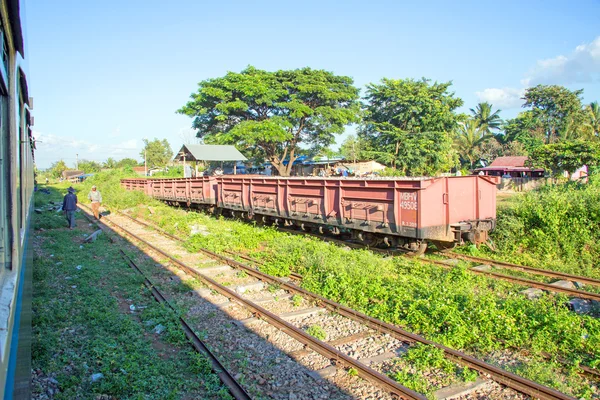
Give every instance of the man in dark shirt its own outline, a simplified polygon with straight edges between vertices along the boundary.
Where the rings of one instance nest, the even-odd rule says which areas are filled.
[[[74,193],[75,190],[71,187],[68,187],[68,193],[64,196],[63,203],[63,210],[65,214],[69,227],[71,230],[75,228],[75,214],[77,201],[77,197]]]

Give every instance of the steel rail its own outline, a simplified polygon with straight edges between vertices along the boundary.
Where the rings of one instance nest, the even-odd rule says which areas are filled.
[[[600,279],[598,279],[582,276],[544,269],[531,267],[512,263],[479,257],[472,256],[455,253],[442,253],[452,258],[462,259],[467,261],[476,262],[509,269],[527,272],[540,275],[557,278],[561,278],[576,282],[598,286],[600,286]]]
[[[235,268],[242,269],[258,279],[279,285],[289,291],[306,296],[325,308],[356,321],[362,323],[375,330],[389,334],[397,339],[411,343],[416,342],[434,346],[444,351],[445,355],[453,361],[491,376],[493,380],[520,392],[543,400],[560,399],[575,399],[566,394],[514,374],[458,351],[426,339],[419,335],[404,330],[396,326],[371,317],[338,303],[332,301],[281,279],[268,275],[228,257],[204,249],[199,250],[213,258],[218,259]],[[154,227],[150,224],[140,223],[147,226]],[[139,220],[128,217],[137,222]]]
[[[490,271],[482,271],[470,269],[467,271],[481,275],[490,276],[497,279],[520,284],[525,286],[529,286],[548,291],[563,293],[576,297],[591,300],[600,301],[600,294],[574,289],[565,288],[524,278],[510,276]],[[453,268],[444,262],[444,261],[428,259],[427,260],[419,259],[420,262],[432,263],[443,267],[444,268]]]
[[[503,280],[513,283],[517,283],[525,286],[529,286],[553,292],[564,293],[576,297],[591,300],[600,301],[600,294],[581,290],[565,288],[524,278],[516,277],[489,271],[481,271],[470,269],[468,271],[476,274],[485,275],[496,279]],[[375,248],[366,246],[356,243],[351,243],[333,238],[323,237],[326,241],[339,243],[341,245],[356,248],[365,248],[374,252],[390,255],[395,255],[399,251]],[[425,263],[435,264],[447,269],[452,268],[451,266],[441,261],[427,258],[411,257],[420,262]],[[285,229],[281,229],[282,231],[297,234],[306,234],[321,238],[321,236],[313,233],[301,232]],[[572,276],[579,282],[587,281],[592,278],[588,278],[577,276]],[[405,251],[400,250],[403,256],[407,256]]]
[[[359,376],[376,384],[392,394],[403,398],[410,399],[426,400],[425,396],[401,385],[385,375],[374,370],[357,360],[344,354],[328,344],[317,339],[262,307],[243,297],[237,293],[177,259],[111,220],[107,219],[108,222],[145,245],[166,257],[192,275],[201,279],[223,295],[234,300],[250,310],[258,317],[263,319],[298,341],[330,360],[335,364],[340,364],[356,370]],[[258,273],[254,269],[247,267],[250,272]]]
[[[228,389],[231,395],[237,400],[252,400],[250,396],[238,382],[234,378],[213,353],[209,349],[206,345],[194,332],[187,322],[180,315],[178,318],[186,336],[195,350],[204,355],[211,361],[211,368],[218,376],[221,381]],[[177,311],[173,306],[143,272],[123,250],[119,249],[122,257],[129,266],[140,274],[144,280],[144,284],[149,290],[158,303],[167,305],[173,311],[177,313]],[[93,221],[84,210],[84,216],[91,222],[95,222],[98,227],[109,237],[112,243],[115,243],[114,239],[106,232],[104,227],[96,221]]]
[[[186,243],[183,239],[171,234],[163,229],[155,225],[139,219],[134,218],[127,214],[120,211],[117,211],[118,214],[127,218],[146,227],[151,228],[168,237],[182,243]],[[241,254],[237,254],[228,250],[224,250],[226,253],[237,256],[241,258],[259,265],[264,265],[264,263],[260,261],[245,255]],[[302,281],[302,276],[296,273],[292,272],[289,275],[289,277],[298,281]]]

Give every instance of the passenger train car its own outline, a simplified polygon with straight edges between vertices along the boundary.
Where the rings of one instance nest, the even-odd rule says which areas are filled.
[[[129,190],[140,190],[155,198],[173,204],[209,209],[236,217],[284,226],[294,226],[304,230],[337,235],[348,233],[356,240],[372,246],[382,245],[401,248],[416,254],[424,252],[428,243],[434,244],[438,250],[446,250],[466,241],[476,243],[485,242],[496,221],[496,177],[481,176],[375,179],[313,178],[289,178],[242,175],[173,179],[126,179],[121,181],[122,186]]]
[[[0,399],[30,399],[31,363],[31,311],[32,255],[29,231],[33,206],[34,178],[34,142],[31,130],[31,102],[28,91],[25,52],[24,27],[21,19],[23,2],[16,0],[0,0],[0,37],[1,45],[0,80],[0,349]]]

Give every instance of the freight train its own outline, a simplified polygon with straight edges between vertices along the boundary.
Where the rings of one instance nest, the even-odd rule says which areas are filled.
[[[21,17],[23,2],[16,0],[0,0],[0,93],[0,300],[0,399],[29,399],[31,375],[31,311],[32,255],[29,231],[33,207],[34,177],[34,140],[32,134],[32,104],[28,91],[24,42],[24,30]]]
[[[249,220],[334,235],[349,234],[354,240],[373,246],[385,246],[403,249],[414,254],[422,254],[430,242],[439,250],[446,250],[465,242],[481,243],[488,239],[488,233],[496,227],[496,190],[497,178],[484,176],[417,178],[371,179],[272,177],[256,175],[227,175],[229,176],[170,179],[123,179],[120,184],[126,189],[143,191],[148,195],[171,204],[208,209],[213,212]]]

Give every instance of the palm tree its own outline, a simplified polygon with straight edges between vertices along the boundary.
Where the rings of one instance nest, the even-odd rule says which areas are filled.
[[[470,109],[477,126],[483,128],[487,134],[491,134],[493,130],[499,130],[502,124],[502,120],[499,115],[501,110],[497,110],[494,112],[492,112],[492,104],[485,102],[479,103],[475,109]]]
[[[484,127],[479,125],[479,121],[475,119],[471,119],[459,124],[454,142],[454,147],[462,158],[469,161],[471,170],[473,168],[473,164],[479,156],[481,152],[480,146],[493,137]]]
[[[596,137],[596,138],[600,136],[600,107],[597,101],[591,103],[586,108],[588,121],[585,124],[586,128],[588,128],[590,132],[591,130],[592,136]]]

